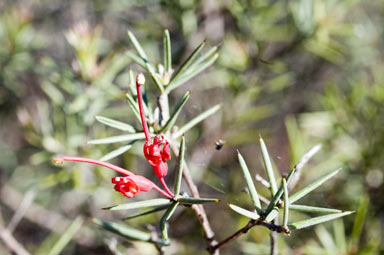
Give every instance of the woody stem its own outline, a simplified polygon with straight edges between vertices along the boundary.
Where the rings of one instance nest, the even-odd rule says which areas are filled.
[[[99,165],[110,169],[127,176],[133,175],[133,173],[125,169],[119,167],[112,164],[97,160],[93,159],[78,157],[65,156],[61,156],[59,157],[53,158],[52,161],[57,164],[63,164],[64,161],[73,161],[78,162],[89,163]]]
[[[160,178],[160,181],[164,188],[167,192],[167,193],[173,197],[174,197],[174,195],[171,190],[170,190],[165,182],[164,178]]]
[[[150,142],[151,140],[148,127],[145,116],[144,112],[142,94],[141,89],[141,85],[144,85],[140,83],[139,82],[139,77],[140,75],[144,76],[143,75],[141,72],[137,77],[136,81],[137,95],[138,102],[140,114],[142,122],[142,124],[145,136],[147,142]]]

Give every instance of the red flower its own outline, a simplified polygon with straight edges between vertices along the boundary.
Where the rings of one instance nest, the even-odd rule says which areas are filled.
[[[116,177],[112,178],[112,183],[115,184],[115,190],[122,193],[126,197],[130,198],[139,193],[140,191],[145,192],[149,191],[153,188],[163,195],[168,198],[172,198],[172,197],[156,185],[151,181],[143,176],[137,175],[125,169],[119,167],[112,164],[92,159],[79,157],[61,156],[59,157],[52,158],[52,161],[56,164],[62,164],[66,161],[72,161],[88,163],[95,164],[106,167],[127,176],[123,177]]]
[[[172,197],[173,194],[168,188],[163,178],[168,174],[168,166],[166,161],[171,159],[169,144],[163,135],[156,135],[152,142],[144,113],[142,95],[140,87],[145,84],[145,78],[143,74],[139,73],[136,78],[136,83],[138,103],[144,132],[146,140],[143,150],[144,150],[144,155],[149,163],[151,164],[156,175],[157,175],[165,189]]]
[[[125,196],[129,198],[130,198],[137,194],[141,191],[145,192],[150,191],[153,187],[153,183],[144,177],[143,176],[135,175],[130,175],[132,176],[120,177],[116,177],[112,178],[112,183],[116,184],[115,185],[114,189],[119,192],[120,192]]]

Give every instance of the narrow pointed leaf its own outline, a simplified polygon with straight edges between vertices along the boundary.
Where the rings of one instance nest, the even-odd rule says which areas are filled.
[[[126,54],[128,58],[129,58],[138,65],[146,69],[146,62],[139,56],[129,51],[128,51],[124,54]]]
[[[305,220],[293,223],[289,225],[289,228],[292,229],[300,229],[308,227],[322,223],[336,219],[353,213],[353,211],[348,211],[341,213],[337,213],[321,216]]]
[[[125,210],[141,208],[147,207],[164,205],[169,203],[169,199],[159,198],[155,199],[141,201],[128,203],[126,204],[122,204],[105,208],[102,209],[111,210]]]
[[[252,219],[256,220],[260,218],[260,215],[258,213],[250,211],[235,205],[231,204],[229,204],[229,207],[236,212],[242,215],[251,219]]]
[[[304,188],[290,196],[289,201],[290,204],[293,203],[306,195],[318,187],[331,178],[337,174],[341,169],[342,168],[340,168],[320,178],[316,181]]]
[[[183,126],[176,132],[172,135],[175,139],[179,137],[185,133],[190,129],[199,123],[213,114],[220,109],[221,106],[220,105],[216,105],[202,113],[193,119],[191,120]]]
[[[151,241],[151,234],[129,227],[125,225],[112,222],[109,222],[98,219],[93,219],[93,222],[98,225],[109,231],[113,232],[123,237],[130,239],[144,241],[148,242]]]
[[[361,237],[364,226],[367,216],[367,215],[370,205],[369,197],[365,194],[363,194],[360,198],[359,204],[356,215],[354,221],[352,230],[351,239],[349,244],[349,248],[351,249],[355,249],[355,250],[359,248],[359,240],[361,240]]]
[[[151,209],[136,213],[129,216],[123,219],[123,220],[127,220],[142,216],[150,214],[167,209],[168,208],[169,208],[172,203],[166,203],[168,204],[161,205]]]
[[[300,211],[310,213],[342,213],[342,210],[330,208],[316,207],[312,206],[300,205],[289,205],[289,209],[292,210]]]
[[[181,181],[182,183],[183,166],[185,150],[185,139],[183,135],[180,142],[180,143],[177,170],[175,183],[174,194],[177,195],[180,193]]]
[[[141,119],[138,107],[135,101],[132,96],[128,93],[126,93],[126,96],[128,100],[129,105],[133,112],[136,118],[141,122]]]
[[[166,89],[166,92],[169,92],[174,89],[180,86],[198,74],[203,71],[211,65],[216,61],[219,55],[217,54],[215,54],[207,61],[196,67],[187,71],[182,75],[178,78],[173,81]]]
[[[116,157],[124,153],[133,147],[131,146],[133,145],[129,144],[119,147],[119,148],[108,153],[101,158],[100,161],[107,161]]]
[[[282,180],[284,192],[284,208],[283,221],[283,225],[285,228],[288,224],[289,205],[288,194],[288,189],[287,185],[286,180],[284,177]]]
[[[130,68],[129,73],[129,88],[132,94],[132,95],[136,95],[137,91],[136,93],[136,87],[134,74],[132,70]],[[133,98],[132,99],[133,101]]]
[[[124,142],[141,139],[144,139],[145,137],[144,133],[134,133],[136,134],[131,134],[116,136],[114,136],[106,138],[99,139],[88,141],[89,144],[106,144],[120,142]]]
[[[164,51],[163,55],[164,59],[164,67],[166,72],[169,73],[171,72],[172,68],[172,64],[171,47],[171,43],[169,31],[166,29],[164,32],[164,37],[163,41],[164,45]]]
[[[146,54],[144,50],[134,35],[131,31],[128,31],[128,36],[135,49],[141,58],[146,60],[148,59]]]
[[[260,146],[263,160],[267,175],[269,180],[272,197],[277,191],[277,187],[276,180],[274,174],[272,165],[267,148],[264,141],[260,135],[259,140]]]
[[[160,133],[166,133],[175,123],[178,117],[178,116],[182,109],[185,104],[189,98],[190,97],[190,93],[188,90],[177,104],[174,112],[160,131]]]
[[[152,72],[150,72],[150,75],[153,81],[160,93],[163,93],[164,89],[164,87],[162,83],[156,73]]]
[[[108,118],[107,117],[99,116],[94,117],[100,122],[106,125],[120,130],[125,131],[132,133],[136,132],[135,131],[135,129],[130,125],[126,123]]]
[[[284,192],[283,183],[281,183],[279,187],[279,188],[276,193],[272,198],[266,210],[266,214],[268,215],[276,205],[279,200]],[[293,177],[296,170],[296,167],[294,167],[288,174],[286,178],[287,185],[290,181]]]
[[[164,214],[160,221],[160,229],[162,236],[162,237],[164,240],[168,240],[168,233],[166,224],[167,222],[173,214],[179,204],[179,202],[173,202],[169,207],[165,213]]]
[[[201,50],[204,46],[205,45],[205,41],[203,41],[192,53],[185,61],[175,73],[172,77],[169,85],[171,84],[173,80],[177,78],[178,76],[182,75],[191,64]]]
[[[62,233],[61,233],[60,237],[57,242],[56,242],[48,253],[48,255],[56,255],[61,254],[62,251],[74,236],[78,231],[79,230],[80,230],[83,223],[83,219],[81,217],[77,217],[66,230]]]
[[[199,198],[185,197],[181,197],[176,200],[182,204],[190,205],[193,204],[197,204],[210,203],[214,202],[215,203],[220,201],[219,199],[211,198]]]
[[[275,206],[268,214],[265,219],[266,222],[271,222],[278,216],[279,212],[279,208]]]
[[[219,47],[215,46],[213,47],[203,54],[198,58],[193,63],[190,67],[188,71],[194,70],[202,63],[213,56],[216,55],[218,48]]]
[[[261,205],[258,194],[255,187],[251,176],[247,166],[244,159],[240,153],[238,151],[238,158],[244,177],[246,181],[247,185],[253,204],[255,207],[258,213],[261,214],[262,212]]]

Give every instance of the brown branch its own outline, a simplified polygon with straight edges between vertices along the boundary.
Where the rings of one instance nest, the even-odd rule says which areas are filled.
[[[214,246],[208,248],[208,251],[212,253],[213,252],[228,243],[238,238],[242,235],[246,233],[253,227],[257,225],[263,226],[269,229],[270,231],[280,233],[285,233],[286,231],[282,226],[274,224],[275,223],[268,223],[263,220],[265,219],[260,219],[258,220],[251,220],[243,227],[237,231]]]
[[[270,255],[278,255],[277,240],[277,232],[273,231],[271,231],[270,234]],[[273,220],[272,223],[275,224],[276,222],[276,220]]]
[[[210,253],[215,255],[219,255],[219,249],[211,249],[219,243],[215,239],[215,235],[210,225],[207,215],[203,206],[195,204],[191,206],[198,218],[204,232],[204,236],[208,245],[207,249]],[[193,197],[198,198],[200,197],[199,192],[197,187],[194,183],[188,167],[184,161],[183,168],[183,173],[184,179],[191,192]],[[171,146],[172,150],[176,157],[179,155],[179,149],[175,142],[171,142]]]

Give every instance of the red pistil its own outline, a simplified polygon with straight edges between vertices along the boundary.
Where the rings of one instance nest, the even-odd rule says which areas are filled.
[[[98,165],[103,166],[120,173],[126,175],[125,177],[113,177],[111,182],[115,184],[115,190],[122,193],[126,197],[130,198],[139,193],[140,191],[145,192],[149,191],[153,188],[166,197],[171,199],[172,197],[156,185],[151,181],[143,176],[137,175],[127,170],[114,165],[109,163],[104,162],[97,160],[87,158],[66,156],[62,156],[58,157],[52,158],[52,161],[56,164],[62,164],[66,161],[71,161],[89,163]]]

